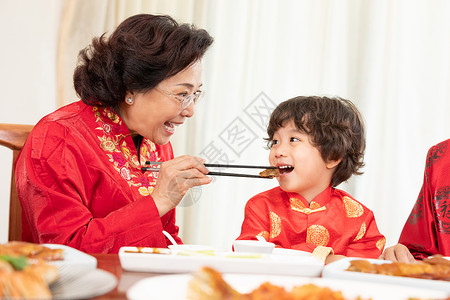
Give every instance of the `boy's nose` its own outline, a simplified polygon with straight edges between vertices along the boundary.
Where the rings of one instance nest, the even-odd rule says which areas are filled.
[[[285,157],[286,155],[281,152],[277,153],[275,155],[276,158]]]
[[[280,144],[281,145],[276,145],[278,146],[274,149],[275,151],[274,153],[276,158],[281,157],[287,156],[286,155],[285,148]]]

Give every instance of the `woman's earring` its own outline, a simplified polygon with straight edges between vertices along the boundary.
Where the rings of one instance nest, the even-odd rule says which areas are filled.
[[[133,103],[133,99],[130,97],[126,99],[127,104],[132,104]]]

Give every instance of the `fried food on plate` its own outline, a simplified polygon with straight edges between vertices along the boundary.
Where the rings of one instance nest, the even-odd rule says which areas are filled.
[[[197,272],[193,274],[193,279],[189,282],[187,295],[187,299],[198,300],[258,300],[269,299],[300,300],[307,299],[326,300],[344,299],[341,291],[334,291],[326,287],[322,287],[312,284],[307,284],[293,287],[292,291],[288,291],[283,287],[274,285],[269,282],[264,282],[257,288],[248,294],[240,293],[227,283],[219,272],[209,267],[204,267]]]
[[[12,241],[7,243],[0,245],[0,254],[15,256],[24,256],[31,259],[40,259],[50,261],[63,259],[63,249],[52,249],[39,244],[17,241]]]
[[[40,245],[22,242],[11,242],[0,245],[0,299],[51,299],[52,297],[50,290],[49,285],[58,279],[59,272],[57,267],[48,263],[44,258],[51,260],[62,259],[62,252],[51,249]]]
[[[57,279],[59,275],[57,267],[43,262],[38,262],[40,263],[28,265],[23,270],[3,271],[5,270],[0,271],[0,299],[51,299],[52,297],[49,287],[49,285]]]
[[[440,257],[431,257],[427,259],[413,263],[401,263],[397,262],[378,264],[373,264],[366,260],[354,260],[350,261],[350,265],[347,269],[347,271],[353,271],[357,272],[377,274],[397,276],[439,280],[450,281],[450,263],[447,259]]]

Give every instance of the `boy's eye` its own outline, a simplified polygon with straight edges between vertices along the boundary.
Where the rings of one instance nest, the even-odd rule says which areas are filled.
[[[272,145],[278,144],[278,140],[273,140],[269,142],[269,148],[272,148],[274,146]]]
[[[291,137],[290,140],[290,142],[296,142],[301,140],[295,137]]]

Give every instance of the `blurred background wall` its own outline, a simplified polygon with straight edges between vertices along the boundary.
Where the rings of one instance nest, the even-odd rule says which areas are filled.
[[[380,231],[386,236],[388,246],[395,243],[416,199],[422,183],[426,152],[429,147],[449,137],[450,87],[450,2],[445,0],[338,0],[247,0],[158,0],[154,1],[84,0],[9,1],[0,0],[0,35],[2,39],[0,50],[1,123],[32,124],[62,105],[78,100],[71,81],[78,51],[88,45],[92,37],[108,32],[128,16],[139,13],[169,14],[179,21],[193,23],[208,30],[216,41],[204,59],[203,80],[207,96],[196,106],[196,115],[177,131],[172,141],[176,155],[189,154],[202,156],[211,162],[231,162],[239,164],[268,164],[268,151],[264,149],[265,125],[270,111],[280,102],[298,95],[336,95],[352,100],[362,112],[366,123],[367,144],[365,173],[339,186],[374,211]],[[218,177],[211,184],[191,191],[178,208],[178,222],[184,243],[208,244],[227,249],[239,234],[246,201],[252,196],[277,185],[276,180],[242,179]],[[7,231],[11,164],[9,151],[0,147],[0,242],[7,241]]]

